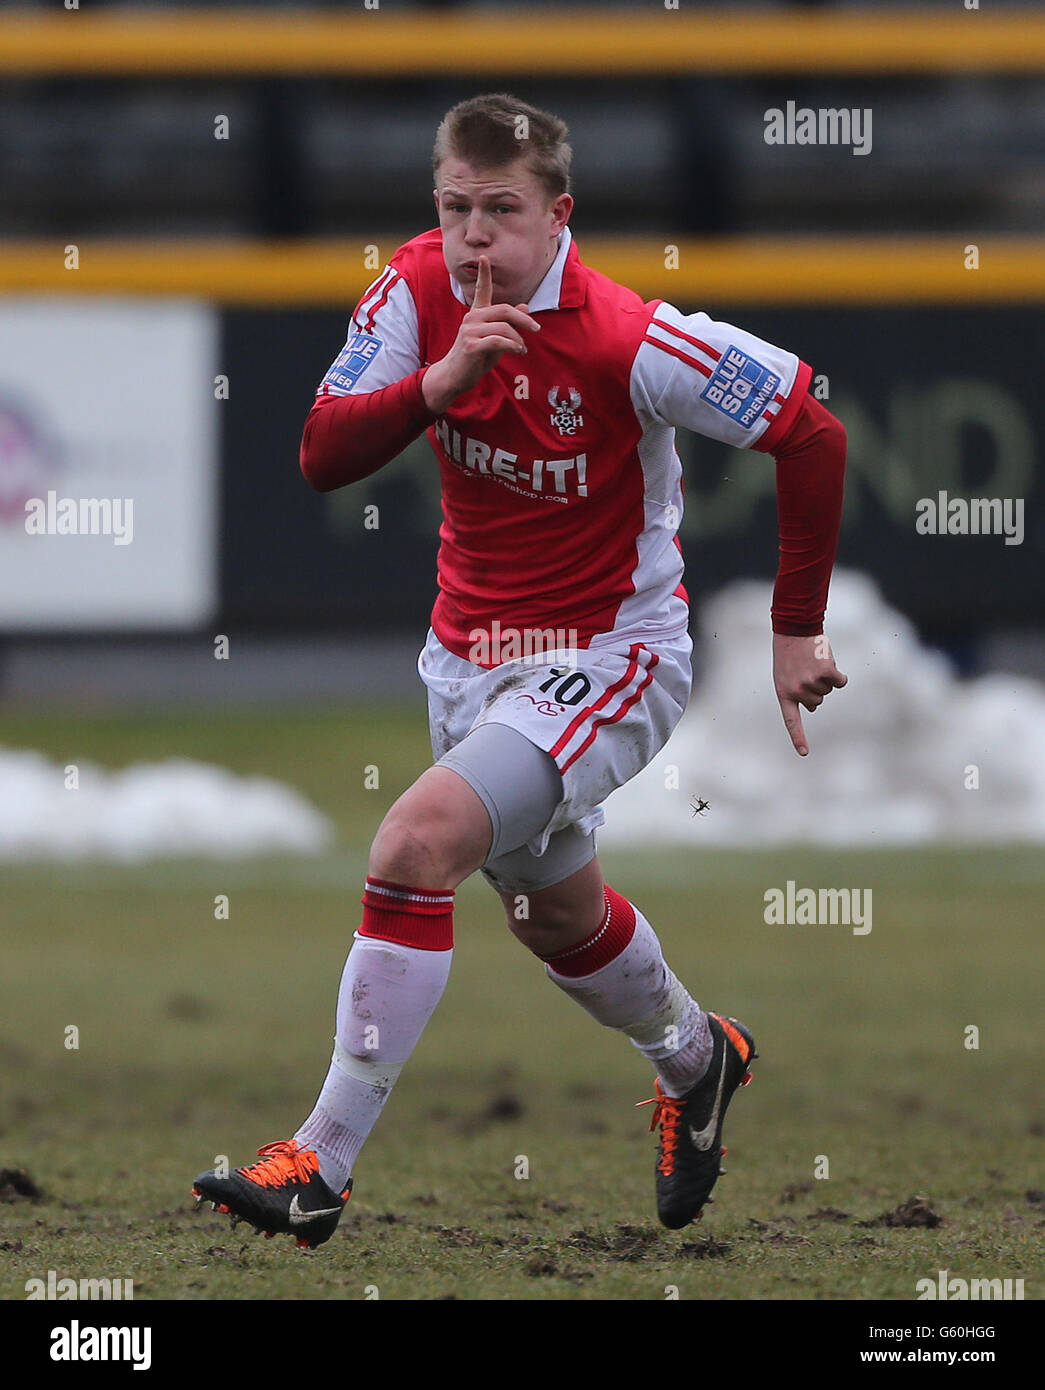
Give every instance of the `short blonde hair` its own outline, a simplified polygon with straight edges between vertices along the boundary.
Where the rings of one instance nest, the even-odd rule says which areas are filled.
[[[561,119],[506,93],[478,95],[458,103],[444,117],[437,130],[433,154],[433,172],[437,179],[440,165],[448,157],[457,157],[480,169],[498,168],[526,156],[529,170],[541,181],[551,200],[569,191],[572,148],[565,140],[569,130]]]

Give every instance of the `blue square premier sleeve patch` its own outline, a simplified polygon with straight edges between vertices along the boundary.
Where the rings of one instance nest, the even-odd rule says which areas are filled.
[[[357,383],[365,370],[376,358],[383,345],[382,341],[371,334],[357,333],[350,337],[322,381],[338,392],[347,392]]]
[[[736,346],[730,345],[722,356],[700,397],[748,430],[759,420],[765,407],[774,397],[781,383],[781,377]]]

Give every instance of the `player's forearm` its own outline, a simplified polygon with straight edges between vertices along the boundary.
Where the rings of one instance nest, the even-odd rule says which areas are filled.
[[[814,398],[807,396],[787,435],[773,450],[776,461],[780,556],[771,612],[774,633],[789,636],[808,636],[822,633],[830,579],[836,553],[841,518],[846,454],[846,433],[843,425]]]
[[[396,457],[437,418],[422,396],[421,382],[426,370],[422,368],[401,380],[371,393],[319,398],[306,419],[300,451],[300,468],[307,481],[319,492],[329,491],[366,478]]]

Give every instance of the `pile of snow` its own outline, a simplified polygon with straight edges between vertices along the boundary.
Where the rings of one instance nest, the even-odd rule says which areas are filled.
[[[800,711],[811,752],[799,759],[785,730],[771,682],[770,585],[746,580],[728,587],[703,606],[700,625],[706,669],[678,729],[650,766],[606,801],[607,823],[598,836],[603,845],[676,843],[746,847],[805,841],[841,846],[965,842],[1039,841],[1045,838],[1045,686],[1025,678],[1001,674],[961,682],[943,656],[921,646],[909,621],[883,602],[873,581],[861,574],[842,571],[833,578],[826,629],[838,665],[850,684],[829,694],[818,711]],[[711,803],[707,812],[693,814],[699,799]]]
[[[224,858],[277,852],[310,853],[321,851],[334,842],[332,825],[295,790],[268,778],[238,776],[217,766],[181,759],[133,766],[113,773],[86,763],[71,771],[52,763],[38,753],[0,748],[0,861],[44,859],[78,860],[92,857],[131,862],[162,856],[193,855]]]

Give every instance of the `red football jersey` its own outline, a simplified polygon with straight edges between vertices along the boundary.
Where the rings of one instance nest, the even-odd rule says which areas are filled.
[[[438,564],[439,594],[432,616],[433,630],[448,649],[467,659],[481,633],[574,630],[578,646],[625,646],[675,639],[687,630],[688,612],[677,533],[683,510],[682,472],[673,429],[678,425],[739,447],[767,450],[786,433],[808,389],[811,369],[793,354],[702,313],[686,315],[664,300],[649,301],[584,265],[568,228],[560,234],[558,254],[528,305],[542,332],[526,335],[527,355],[505,353],[474,387],[460,395],[427,432],[441,469],[443,519]],[[317,395],[367,394],[398,381],[447,355],[469,306],[461,286],[446,269],[439,228],[404,243],[358,302],[346,344],[321,383]]]

